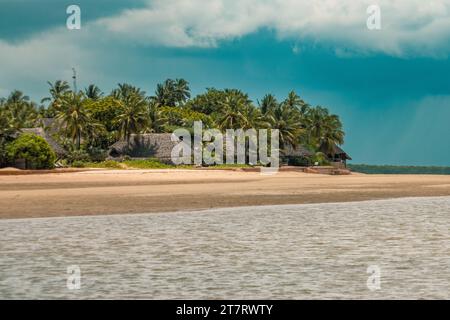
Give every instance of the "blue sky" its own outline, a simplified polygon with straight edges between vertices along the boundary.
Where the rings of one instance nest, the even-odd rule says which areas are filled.
[[[0,96],[6,96],[12,89],[20,89],[37,100],[46,95],[48,88],[46,82],[58,79],[70,80],[72,66],[78,69],[80,88],[94,82],[107,93],[119,82],[128,82],[139,86],[151,95],[157,83],[169,77],[182,77],[190,81],[193,93],[201,93],[206,87],[239,88],[249,93],[255,101],[267,93],[274,93],[281,101],[290,90],[296,90],[309,104],[326,106],[341,116],[347,133],[345,148],[357,163],[427,165],[450,165],[450,57],[450,0],[418,1],[414,0],[378,1],[381,9],[381,30],[371,32],[366,26],[368,1],[299,0],[295,1],[267,0],[190,0],[118,1],[0,0]],[[82,30],[66,29],[66,7],[76,3],[81,8]]]

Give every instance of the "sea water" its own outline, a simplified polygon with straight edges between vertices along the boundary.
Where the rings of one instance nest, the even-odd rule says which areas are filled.
[[[55,299],[59,298],[82,299],[88,298],[159,299],[377,299],[450,298],[450,197],[414,198],[346,203],[249,207],[173,213],[9,220],[0,220],[0,298],[20,299],[25,298]],[[74,266],[80,273],[76,273],[79,288],[71,286]]]

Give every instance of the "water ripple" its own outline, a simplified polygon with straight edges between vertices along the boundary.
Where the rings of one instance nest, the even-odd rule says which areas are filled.
[[[0,220],[0,298],[59,298],[82,299],[89,298],[210,299],[330,299],[334,298],[379,299],[450,298],[450,197],[418,198],[331,204],[293,205],[217,209],[200,212],[13,220]],[[70,264],[81,267],[81,290],[70,290],[66,288],[67,268]],[[372,264],[380,267],[381,290],[370,291],[367,286],[367,268]]]

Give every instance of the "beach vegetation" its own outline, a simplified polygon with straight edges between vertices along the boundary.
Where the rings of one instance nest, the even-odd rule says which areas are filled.
[[[49,82],[49,95],[40,101],[40,105],[32,101],[20,91],[15,90],[6,98],[0,99],[0,150],[6,150],[6,144],[16,139],[22,128],[44,127],[50,136],[68,151],[63,160],[70,165],[74,163],[98,162],[102,163],[107,157],[107,150],[115,143],[122,139],[130,143],[131,136],[135,134],[158,133],[171,133],[180,128],[192,131],[194,121],[201,121],[205,128],[219,128],[223,133],[227,129],[278,129],[280,134],[280,148],[303,146],[314,154],[321,152],[327,155],[333,151],[333,146],[343,144],[345,135],[339,116],[330,112],[327,108],[320,106],[314,107],[307,103],[294,91],[289,92],[285,98],[281,100],[271,94],[267,94],[255,104],[248,94],[238,89],[225,89],[207,88],[205,92],[192,97],[189,84],[185,79],[168,79],[157,85],[153,95],[148,95],[142,89],[126,83],[121,83],[107,95],[93,83],[83,90],[75,92],[66,81],[60,80]],[[290,162],[303,164],[317,162],[324,163],[327,159],[318,159],[314,156]],[[152,167],[156,165],[146,162],[138,165]]]
[[[125,167],[119,162],[113,160],[109,160],[97,162],[87,161],[79,161],[77,160],[72,163],[71,167],[80,168],[86,168],[107,169],[125,169]]]
[[[148,158],[150,159],[140,159],[126,160],[122,162],[122,164],[129,168],[138,169],[164,169],[175,168],[176,166],[160,162],[158,159]]]
[[[39,136],[32,134],[22,134],[15,140],[8,145],[6,149],[8,156],[11,161],[24,160],[26,164],[26,168],[33,169],[49,169],[54,167],[56,156],[54,152],[46,140]]]

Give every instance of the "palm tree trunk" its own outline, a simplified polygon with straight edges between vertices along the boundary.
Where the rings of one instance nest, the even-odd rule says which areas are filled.
[[[81,144],[81,134],[79,131],[77,134],[77,150],[80,150]]]
[[[130,133],[129,135],[128,130],[126,130],[125,133],[125,135],[127,143],[126,152],[128,156],[130,144]]]

